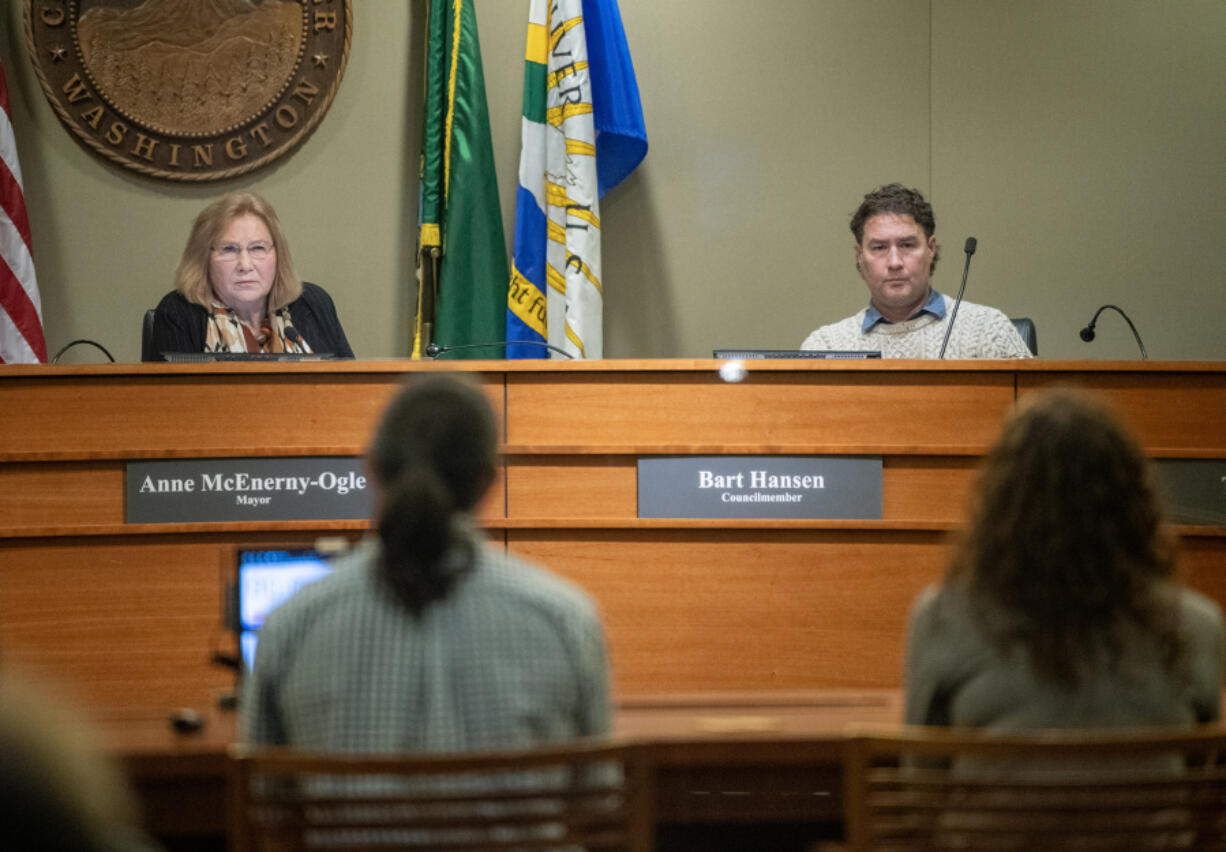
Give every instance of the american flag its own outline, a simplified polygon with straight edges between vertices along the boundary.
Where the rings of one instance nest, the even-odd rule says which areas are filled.
[[[46,363],[47,356],[42,323],[40,299],[33,261],[31,237],[14,134],[10,118],[8,94],[2,64],[0,64],[0,363]]]

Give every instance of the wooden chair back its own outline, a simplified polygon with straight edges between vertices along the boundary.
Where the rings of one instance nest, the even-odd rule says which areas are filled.
[[[1050,732],[1024,736],[995,737],[976,731],[912,728],[890,734],[854,734],[845,741],[844,789],[849,850],[1048,850],[1226,850],[1226,729],[1215,727],[1196,731]]]
[[[299,753],[283,749],[231,750],[229,785],[229,848],[238,852],[310,850],[533,850],[576,849],[638,852],[651,849],[653,824],[648,774],[638,745],[576,743],[568,746],[494,754],[430,755],[328,755]]]

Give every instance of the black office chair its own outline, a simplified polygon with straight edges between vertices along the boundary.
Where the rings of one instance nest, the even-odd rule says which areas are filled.
[[[142,337],[141,358],[142,362],[159,362],[163,360],[160,354],[154,350],[153,341],[153,334],[155,315],[155,309],[148,309],[144,314],[142,330]]]
[[[1033,356],[1038,356],[1037,339],[1037,331],[1034,323],[1032,319],[1025,317],[1011,318],[1011,321]]]

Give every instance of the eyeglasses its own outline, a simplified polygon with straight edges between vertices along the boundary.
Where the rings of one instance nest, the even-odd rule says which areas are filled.
[[[213,257],[220,262],[227,263],[237,262],[245,247],[232,243],[213,246]],[[275,247],[272,243],[260,242],[248,244],[245,248],[251,260],[256,261],[261,261],[267,258],[274,251]]]

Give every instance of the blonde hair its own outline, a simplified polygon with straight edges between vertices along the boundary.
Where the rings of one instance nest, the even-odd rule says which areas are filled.
[[[204,209],[195,220],[176,273],[175,284],[177,289],[188,301],[209,308],[215,295],[209,278],[210,256],[214,243],[226,228],[238,217],[249,214],[259,217],[267,227],[275,247],[276,273],[268,297],[268,310],[275,311],[295,301],[302,294],[302,283],[295,272],[288,243],[280,228],[279,221],[273,207],[257,194],[247,191],[236,191],[227,194]]]

